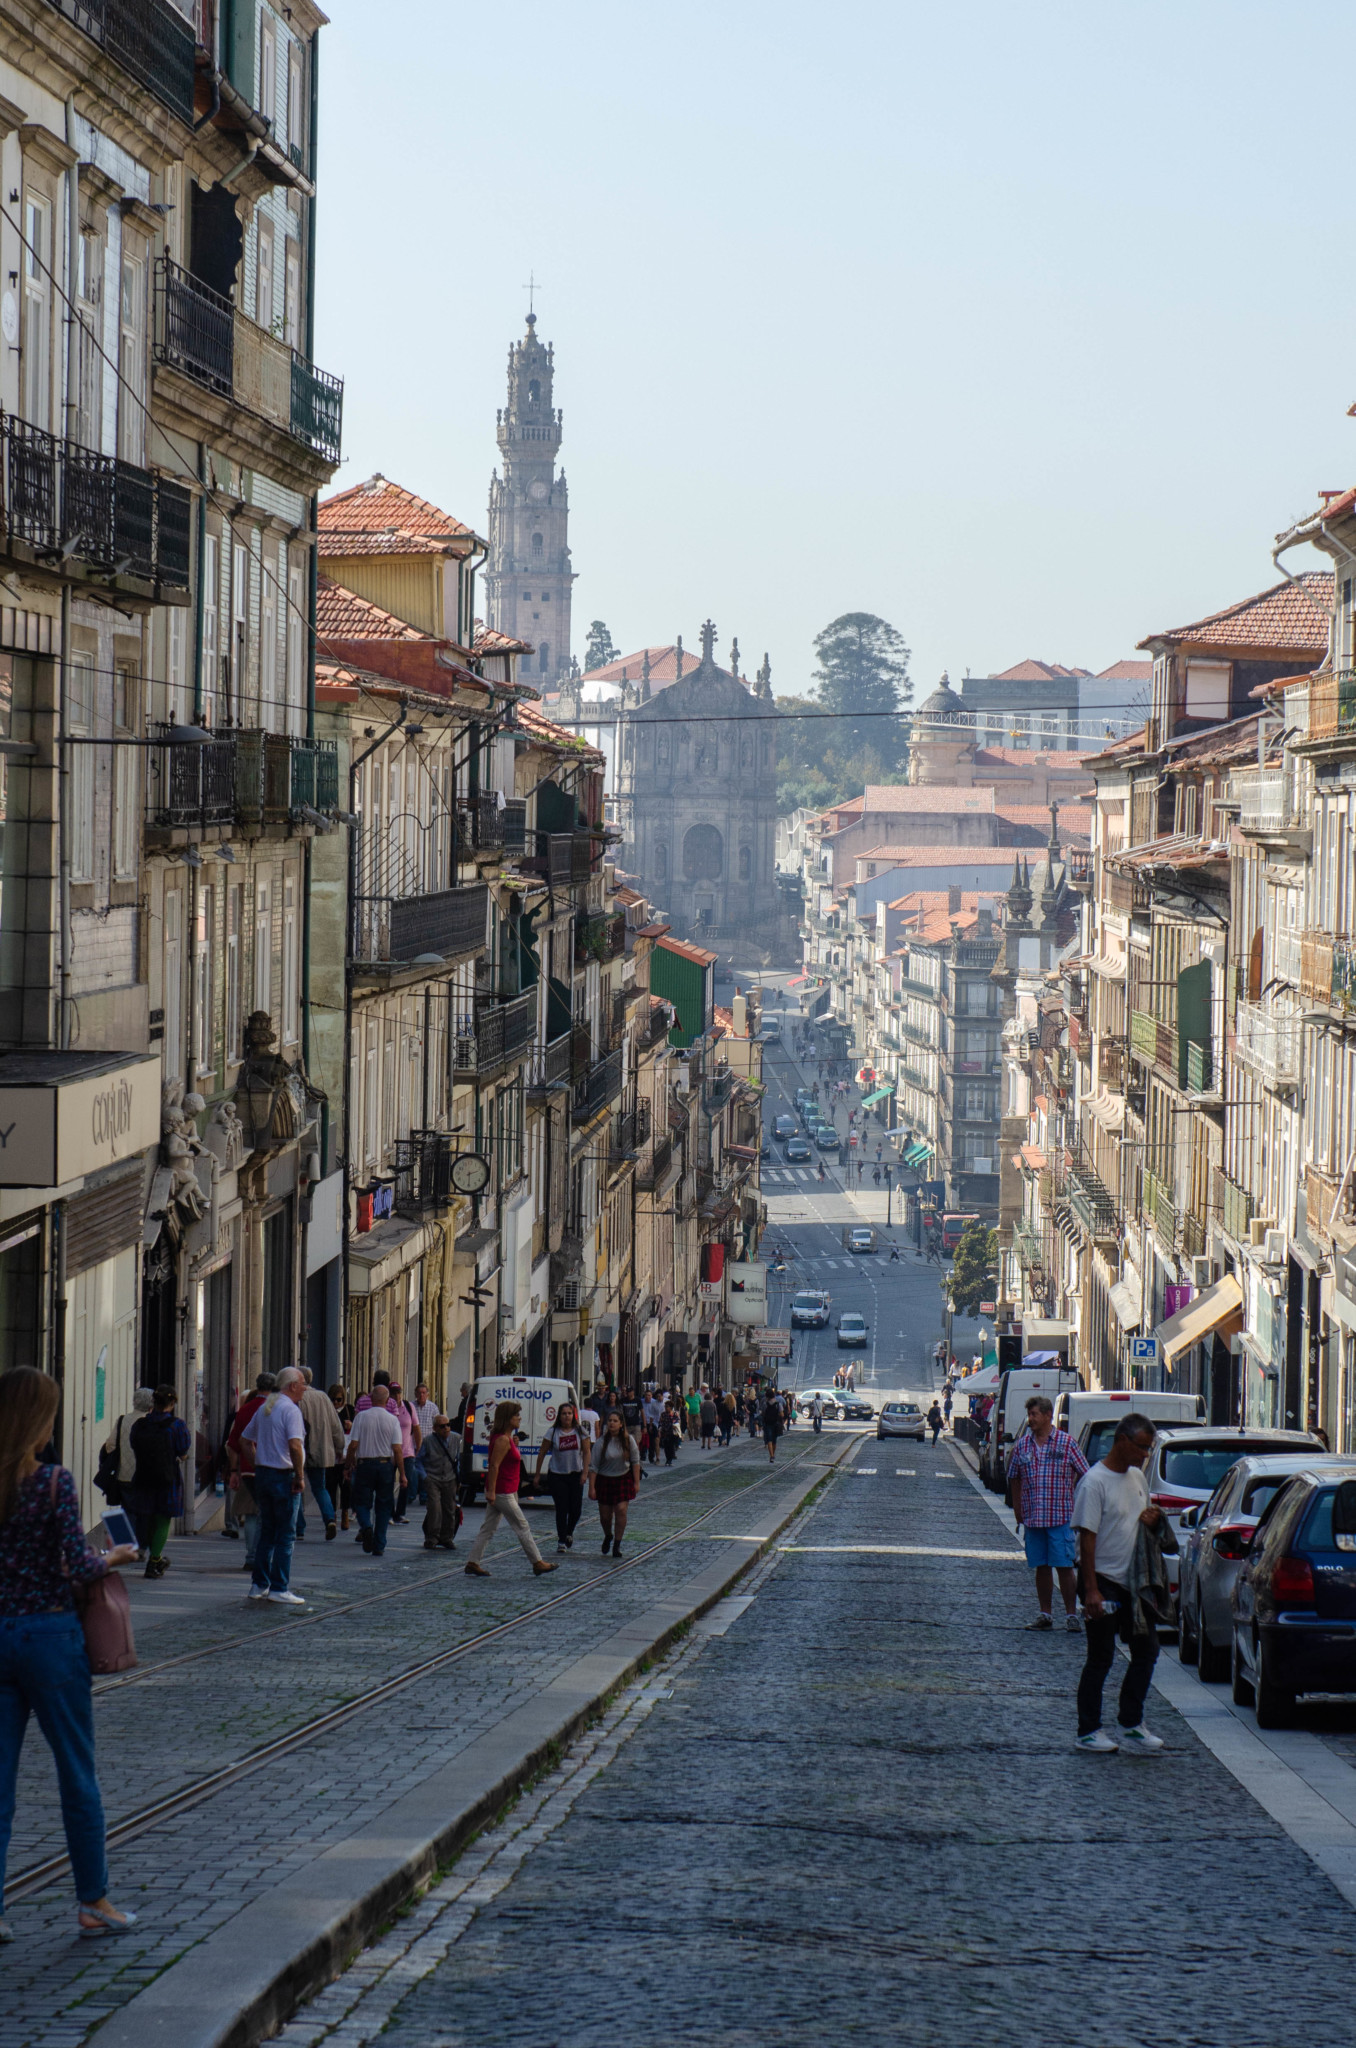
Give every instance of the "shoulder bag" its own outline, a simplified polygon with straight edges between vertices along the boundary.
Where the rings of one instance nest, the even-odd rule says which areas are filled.
[[[104,1675],[134,1668],[138,1663],[132,1628],[129,1597],[125,1583],[117,1570],[110,1569],[97,1579],[77,1585],[73,1590],[77,1615],[81,1623],[91,1675]],[[55,1512],[60,1468],[53,1467],[50,1485],[50,1503]]]
[[[100,1450],[94,1481],[95,1486],[102,1492],[110,1506],[122,1505],[123,1499],[123,1489],[119,1474],[121,1453],[121,1431],[124,1418],[120,1417],[116,1428],[114,1445],[111,1450],[105,1446]]]

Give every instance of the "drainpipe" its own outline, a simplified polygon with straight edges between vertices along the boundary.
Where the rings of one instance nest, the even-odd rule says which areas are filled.
[[[78,274],[76,253],[79,245],[79,171],[74,94],[69,94],[65,102],[65,138],[77,160],[67,170],[67,234],[65,291],[67,340],[65,362],[65,430],[68,441],[78,441],[79,406],[78,339],[81,330],[76,309]]]

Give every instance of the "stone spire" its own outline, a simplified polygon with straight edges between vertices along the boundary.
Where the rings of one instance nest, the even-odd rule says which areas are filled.
[[[700,632],[702,655],[702,666],[709,666],[713,664],[714,656],[714,647],[717,636],[717,631],[713,623],[709,619],[703,623]]]
[[[757,673],[754,693],[759,697],[770,702],[772,698],[770,659],[765,650],[762,664]]]
[[[1007,894],[1008,928],[1014,930],[1029,930],[1032,905],[1032,894],[1028,875],[1023,875],[1020,855],[1015,853],[1013,873]]]
[[[643,652],[639,698],[641,703],[648,703],[651,699],[651,681],[649,656],[647,649]]]
[[[682,681],[683,675],[684,653],[681,633],[676,639],[676,670],[677,680]]]

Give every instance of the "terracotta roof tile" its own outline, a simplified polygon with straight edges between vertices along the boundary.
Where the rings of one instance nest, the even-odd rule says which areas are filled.
[[[441,542],[474,538],[473,530],[442,510],[379,474],[321,503],[318,518],[322,555],[330,551],[324,543],[337,536],[372,536],[392,533]]]
[[[535,651],[534,645],[512,637],[498,630],[486,627],[482,621],[476,620],[474,628],[473,652],[494,654],[513,653],[529,654]]]
[[[562,746],[578,758],[601,764],[605,758],[601,752],[584,742],[579,735],[550,721],[529,704],[520,702],[517,708],[517,716],[520,727],[531,736],[547,743]]]
[[[1127,659],[1115,663],[1097,674],[1095,680],[1103,681],[1152,682],[1152,662]]]
[[[718,954],[667,936],[658,942],[661,947],[697,964],[705,966],[713,963],[718,959]]]
[[[892,864],[902,866],[1005,867],[1010,871],[1014,855],[1014,848],[997,846],[961,847],[949,845],[883,845],[862,851],[855,857],[857,862],[874,862],[878,866]],[[1048,825],[1048,810],[1042,813]]]
[[[1073,680],[1089,675],[1088,669],[1076,667],[1072,668],[1044,662],[1033,658],[1028,658],[986,680],[999,681],[1035,681]]]
[[[413,627],[332,579],[321,575],[317,585],[317,635],[321,641],[367,639],[419,641],[427,637]]]
[[[861,803],[864,816],[876,813],[934,813],[965,812],[992,813],[995,805],[994,791],[986,786],[971,788],[926,784],[867,785]]]
[[[1308,571],[1188,625],[1147,636],[1138,646],[1150,649],[1155,641],[1195,645],[1319,653],[1326,651],[1335,580],[1331,572]]]
[[[650,664],[650,681],[652,689],[661,688],[680,679],[678,671],[677,642],[653,645],[623,656],[598,668],[587,671],[581,681],[600,681],[617,684],[627,681],[633,684],[640,682],[645,657],[648,653]],[[700,653],[685,646],[682,661],[682,678],[690,677],[700,665]]]
[[[1086,753],[1073,750],[1054,750],[1039,753],[1012,748],[986,746],[976,749],[973,759],[976,767],[1008,765],[1022,767],[1058,768],[1067,765],[1071,772],[1085,760],[1091,758],[1092,750]]]

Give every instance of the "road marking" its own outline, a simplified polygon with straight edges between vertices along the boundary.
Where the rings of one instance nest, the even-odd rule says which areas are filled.
[[[896,1468],[895,1472],[895,1476],[916,1476],[916,1468]]]
[[[859,1475],[864,1475],[875,1476],[877,1472],[878,1468],[864,1468],[859,1466],[855,1466],[851,1469]]]
[[[784,1552],[823,1554],[877,1554],[911,1556],[942,1557],[967,1560],[990,1560],[1026,1564],[1022,1551],[990,1550],[967,1548],[879,1544],[806,1545],[784,1544],[777,1547]]]

